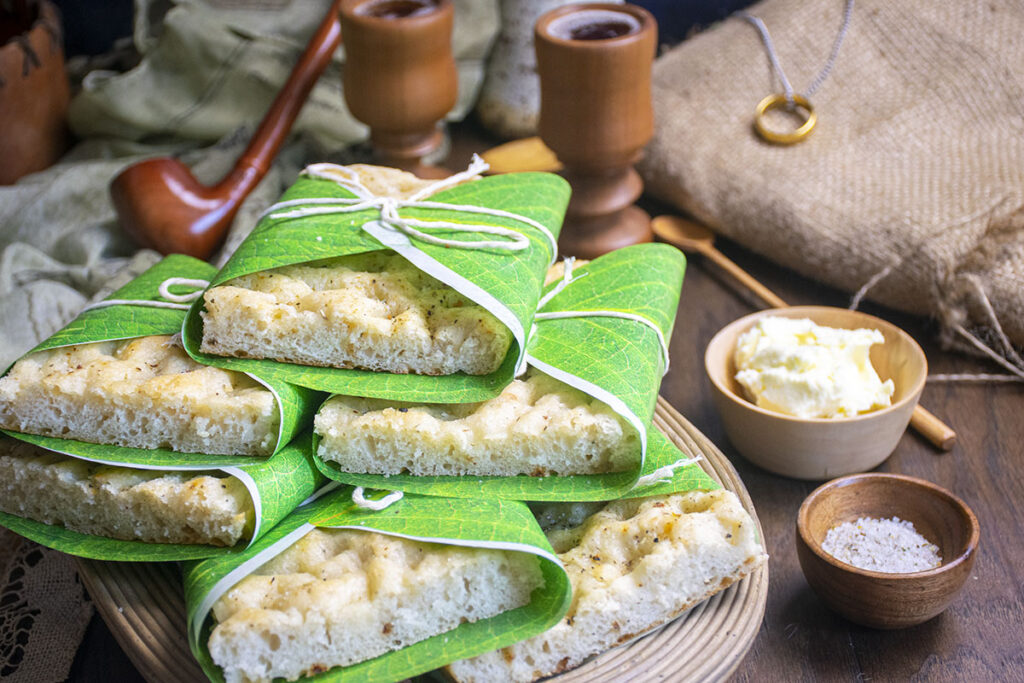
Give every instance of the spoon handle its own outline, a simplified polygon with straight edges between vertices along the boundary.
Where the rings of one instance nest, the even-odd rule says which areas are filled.
[[[700,250],[703,254],[753,292],[767,304],[771,307],[776,308],[788,307],[787,303],[713,246],[708,245]]]
[[[957,433],[925,408],[918,404],[911,415],[910,425],[930,442],[937,447],[945,451],[952,449],[957,439]]]

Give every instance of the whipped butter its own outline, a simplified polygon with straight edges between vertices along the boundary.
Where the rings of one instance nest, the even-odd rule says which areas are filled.
[[[770,316],[760,319],[756,325],[738,338],[734,359],[737,370],[736,380],[744,387],[749,399],[761,408],[802,418],[838,418],[854,416],[890,405],[895,386],[891,380],[882,382],[870,362],[869,351],[872,345],[885,342],[882,332],[870,329],[847,330],[820,326],[808,319],[794,319]]]

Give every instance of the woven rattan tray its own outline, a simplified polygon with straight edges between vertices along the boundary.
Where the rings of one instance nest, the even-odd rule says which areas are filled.
[[[740,582],[699,605],[671,623],[642,638],[594,658],[583,665],[551,680],[561,683],[588,681],[713,681],[725,679],[736,668],[756,637],[764,614],[768,587],[768,571],[766,563]],[[186,641],[184,603],[179,569],[175,563],[124,563],[78,560],[80,572],[96,606],[115,637],[142,675],[152,683],[163,683],[204,680],[205,676],[193,659]],[[659,399],[654,423],[686,453],[702,455],[703,468],[727,489],[734,491],[762,530],[747,492],[733,467],[716,447],[663,399]]]

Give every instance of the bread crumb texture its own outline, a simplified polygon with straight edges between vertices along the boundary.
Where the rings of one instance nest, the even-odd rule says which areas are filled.
[[[451,630],[461,623],[483,619],[529,603],[531,592],[543,583],[538,559],[531,554],[423,543],[361,530],[316,528],[232,588],[213,605],[216,624],[208,643],[213,661],[222,668],[227,683],[270,680],[279,677],[289,680],[366,660]]]
[[[389,197],[397,199],[408,199],[425,188],[437,182],[436,180],[422,179],[409,172],[389,167],[361,164],[347,165],[348,170],[355,173],[361,183],[372,195],[380,197]]]
[[[577,504],[545,504],[534,512],[550,526],[545,533],[568,571],[573,590],[572,604],[565,618],[544,633],[501,650],[451,664],[448,671],[458,682],[531,681],[576,667],[588,657],[628,641],[672,619],[751,572],[766,559],[753,522],[732,492],[720,490],[616,501],[573,526],[589,506]]]
[[[44,450],[8,437],[0,437],[0,511],[51,525],[59,525],[84,534],[155,543],[197,544],[232,546],[251,534],[254,518],[252,501],[243,484],[232,477],[220,474],[153,471],[96,464]]]
[[[306,365],[364,369],[405,374],[445,375],[460,372],[476,375],[490,374],[500,366],[512,342],[512,333],[484,308],[420,270],[394,252],[378,251],[274,269],[237,278],[206,291],[202,351],[212,354],[271,359]]]
[[[154,336],[65,347],[35,353],[17,362],[8,375],[0,379],[0,426],[15,431],[104,444],[143,448],[166,448],[182,452],[237,455],[271,455],[276,445],[279,420],[277,405],[270,391],[244,374],[197,364],[168,336]]]
[[[408,404],[335,395],[324,405],[315,419],[315,430],[321,437],[317,455],[326,461],[337,462],[343,471],[380,474],[511,476],[522,474],[531,476],[583,474],[623,471],[635,466],[640,453],[638,433],[607,405],[570,386],[537,371],[530,371],[522,380],[514,380],[498,397],[478,404]]]

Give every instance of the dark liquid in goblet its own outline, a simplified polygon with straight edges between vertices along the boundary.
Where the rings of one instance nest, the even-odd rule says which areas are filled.
[[[640,22],[629,13],[608,9],[583,9],[567,13],[551,21],[547,28],[549,34],[563,40],[588,41],[612,39],[635,33],[640,30]]]
[[[427,14],[435,10],[437,6],[436,2],[429,0],[370,0],[372,1],[360,6],[356,12],[377,18],[392,19],[420,16]]]
[[[573,40],[601,40],[619,37],[631,33],[634,27],[627,22],[613,21],[602,21],[587,24],[573,28],[570,32],[570,38]]]

